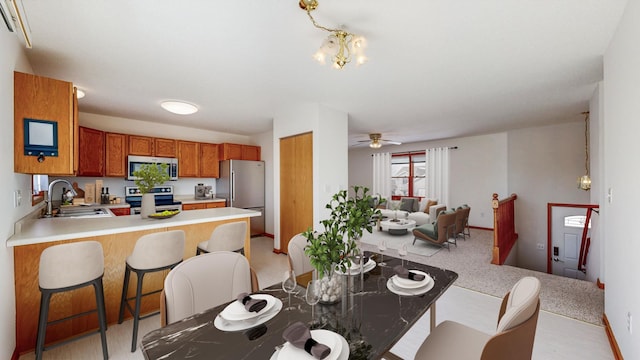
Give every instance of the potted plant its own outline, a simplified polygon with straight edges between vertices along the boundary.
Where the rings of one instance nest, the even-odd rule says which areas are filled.
[[[160,185],[169,180],[169,176],[167,170],[167,164],[142,164],[139,169],[133,172],[135,178],[134,183],[139,189],[142,196],[140,215],[144,218],[148,217],[148,215],[155,213],[155,195],[150,191],[156,186]]]
[[[354,195],[350,198],[346,190],[342,190],[333,195],[332,199],[325,207],[331,211],[329,218],[320,222],[324,227],[324,232],[319,233],[310,229],[303,233],[308,242],[304,252],[309,256],[311,264],[317,271],[318,277],[330,279],[334,269],[340,269],[344,274],[351,265],[351,259],[358,251],[357,240],[362,236],[364,229],[371,233],[373,228],[372,220],[374,216],[380,216],[380,210],[370,205],[376,202],[368,192],[368,188],[360,186],[353,186]],[[324,299],[324,302],[332,302]]]

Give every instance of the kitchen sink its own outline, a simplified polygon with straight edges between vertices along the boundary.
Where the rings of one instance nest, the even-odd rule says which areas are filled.
[[[112,213],[106,208],[85,208],[81,207],[79,208],[61,208],[58,212],[54,217],[80,218],[85,218],[108,217],[113,217]]]

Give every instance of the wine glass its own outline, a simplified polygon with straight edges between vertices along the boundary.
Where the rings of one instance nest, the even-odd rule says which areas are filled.
[[[378,249],[381,255],[381,258],[380,263],[377,264],[380,266],[386,266],[386,265],[385,261],[384,263],[383,252],[387,250],[387,245],[385,240],[381,240],[378,245]]]
[[[400,257],[402,261],[402,267],[404,267],[404,257],[408,255],[407,244],[408,243],[403,243],[399,249],[398,250],[398,254]]]
[[[320,295],[321,285],[318,280],[310,280],[307,285],[305,296],[306,302],[311,305],[312,313],[312,324],[314,321],[314,306],[318,303],[320,299]]]
[[[282,283],[282,287],[284,291],[288,293],[288,304],[289,306],[284,310],[290,310],[292,309],[291,304],[291,295],[294,291],[297,285],[296,280],[296,276],[293,270],[288,270],[284,272],[284,274]]]

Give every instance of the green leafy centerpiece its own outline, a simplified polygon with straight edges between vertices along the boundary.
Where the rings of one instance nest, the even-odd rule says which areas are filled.
[[[324,232],[319,233],[310,229],[303,233],[308,242],[304,252],[309,256],[312,266],[317,270],[318,276],[325,284],[322,288],[327,290],[322,296],[321,302],[328,303],[336,302],[340,299],[341,291],[340,282],[334,279],[333,272],[337,269],[346,274],[351,264],[351,259],[359,253],[357,241],[362,235],[364,230],[371,233],[373,228],[372,218],[379,216],[381,211],[370,205],[376,202],[369,193],[369,189],[361,186],[353,186],[353,197],[349,196],[346,190],[342,190],[333,195],[332,199],[325,207],[330,210],[330,217],[320,222],[324,228]]]
[[[163,163],[163,164],[142,164],[139,169],[133,172],[135,178],[134,183],[139,189],[142,196],[141,208],[140,213],[141,217],[146,218],[151,214],[155,213],[155,195],[150,191],[156,186],[161,185],[170,179],[169,175],[167,171],[168,165]]]

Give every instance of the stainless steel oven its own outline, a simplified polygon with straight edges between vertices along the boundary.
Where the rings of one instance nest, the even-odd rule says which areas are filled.
[[[164,185],[155,187],[150,191],[155,194],[156,211],[159,212],[167,210],[173,211],[177,210],[182,211],[182,203],[173,199],[173,185]],[[131,205],[131,214],[139,214],[141,205],[142,195],[138,187],[134,186],[127,186],[125,189],[125,201]]]

